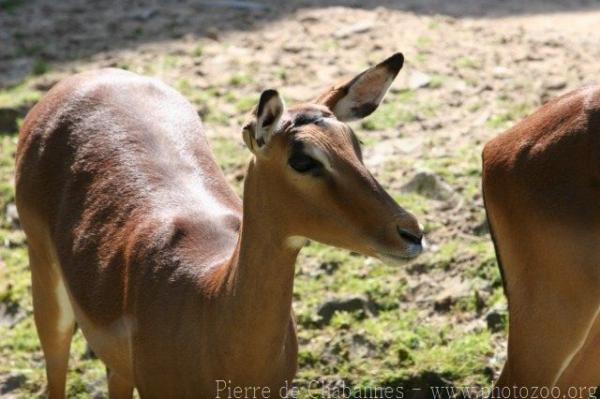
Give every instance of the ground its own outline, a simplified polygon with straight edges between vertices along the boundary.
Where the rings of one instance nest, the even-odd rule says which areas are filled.
[[[240,192],[249,153],[242,145],[240,125],[244,113],[255,104],[262,89],[278,88],[288,103],[309,100],[327,86],[401,50],[407,61],[384,103],[370,118],[352,125],[365,145],[365,162],[401,205],[413,212],[425,226],[430,251],[403,267],[386,266],[378,261],[313,243],[304,249],[297,263],[294,301],[300,339],[299,372],[295,382],[304,395],[330,393],[344,384],[363,390],[376,386],[405,387],[410,397],[428,397],[427,385],[489,387],[501,368],[505,355],[507,323],[506,300],[485,220],[480,189],[482,144],[552,97],[598,80],[600,1],[543,2],[496,1],[290,1],[178,1],[168,6],[150,2],[105,2],[0,0],[0,259],[0,397],[27,398],[44,395],[43,359],[33,324],[26,244],[14,211],[14,156],[18,125],[29,108],[59,79],[77,71],[111,66],[155,76],[174,86],[192,101],[205,122],[212,147],[231,184]],[[103,365],[87,351],[84,338],[78,333],[74,342],[68,379],[68,397],[106,397]]]

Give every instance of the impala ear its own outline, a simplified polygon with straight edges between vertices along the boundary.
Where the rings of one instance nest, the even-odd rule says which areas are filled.
[[[254,108],[243,128],[243,137],[244,141],[250,150],[255,154],[263,150],[269,142],[273,134],[277,129],[281,117],[285,110],[285,104],[279,94],[276,90],[269,89],[262,92],[260,98],[258,105]]]
[[[363,118],[371,114],[379,105],[403,65],[404,59],[402,53],[397,53],[373,67],[369,68],[350,80],[332,87],[318,97],[316,102],[324,105],[328,107],[340,121],[348,121]]]

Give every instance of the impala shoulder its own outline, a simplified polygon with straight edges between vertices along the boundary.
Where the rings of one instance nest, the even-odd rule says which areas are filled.
[[[520,139],[513,128],[497,136],[485,144],[482,153],[482,161],[483,175],[484,179],[492,175],[496,175],[503,171],[507,171],[511,167],[514,152],[518,145],[517,143]]]

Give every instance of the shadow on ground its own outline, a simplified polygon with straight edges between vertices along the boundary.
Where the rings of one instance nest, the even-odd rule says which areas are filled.
[[[600,8],[600,0],[575,0],[571,1],[471,0],[450,1],[438,0],[379,1],[341,0],[297,0],[293,1],[261,0],[181,0],[168,3],[155,1],[120,1],[116,0],[97,2],[78,0],[55,1],[51,0],[0,0],[0,58],[0,88],[16,84],[24,77],[37,69],[44,70],[46,63],[61,63],[85,58],[112,50],[134,48],[142,44],[174,39],[207,37],[217,40],[228,31],[234,30],[239,31],[252,30],[286,17],[295,18],[298,11],[340,6],[365,9],[381,7],[392,10],[428,15],[442,15],[459,18],[468,17],[492,18],[512,15],[594,10]]]

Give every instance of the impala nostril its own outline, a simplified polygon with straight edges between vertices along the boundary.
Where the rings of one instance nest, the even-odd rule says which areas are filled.
[[[401,238],[410,243],[417,245],[421,245],[422,243],[423,234],[421,233],[418,235],[401,228],[397,226],[397,231]]]

